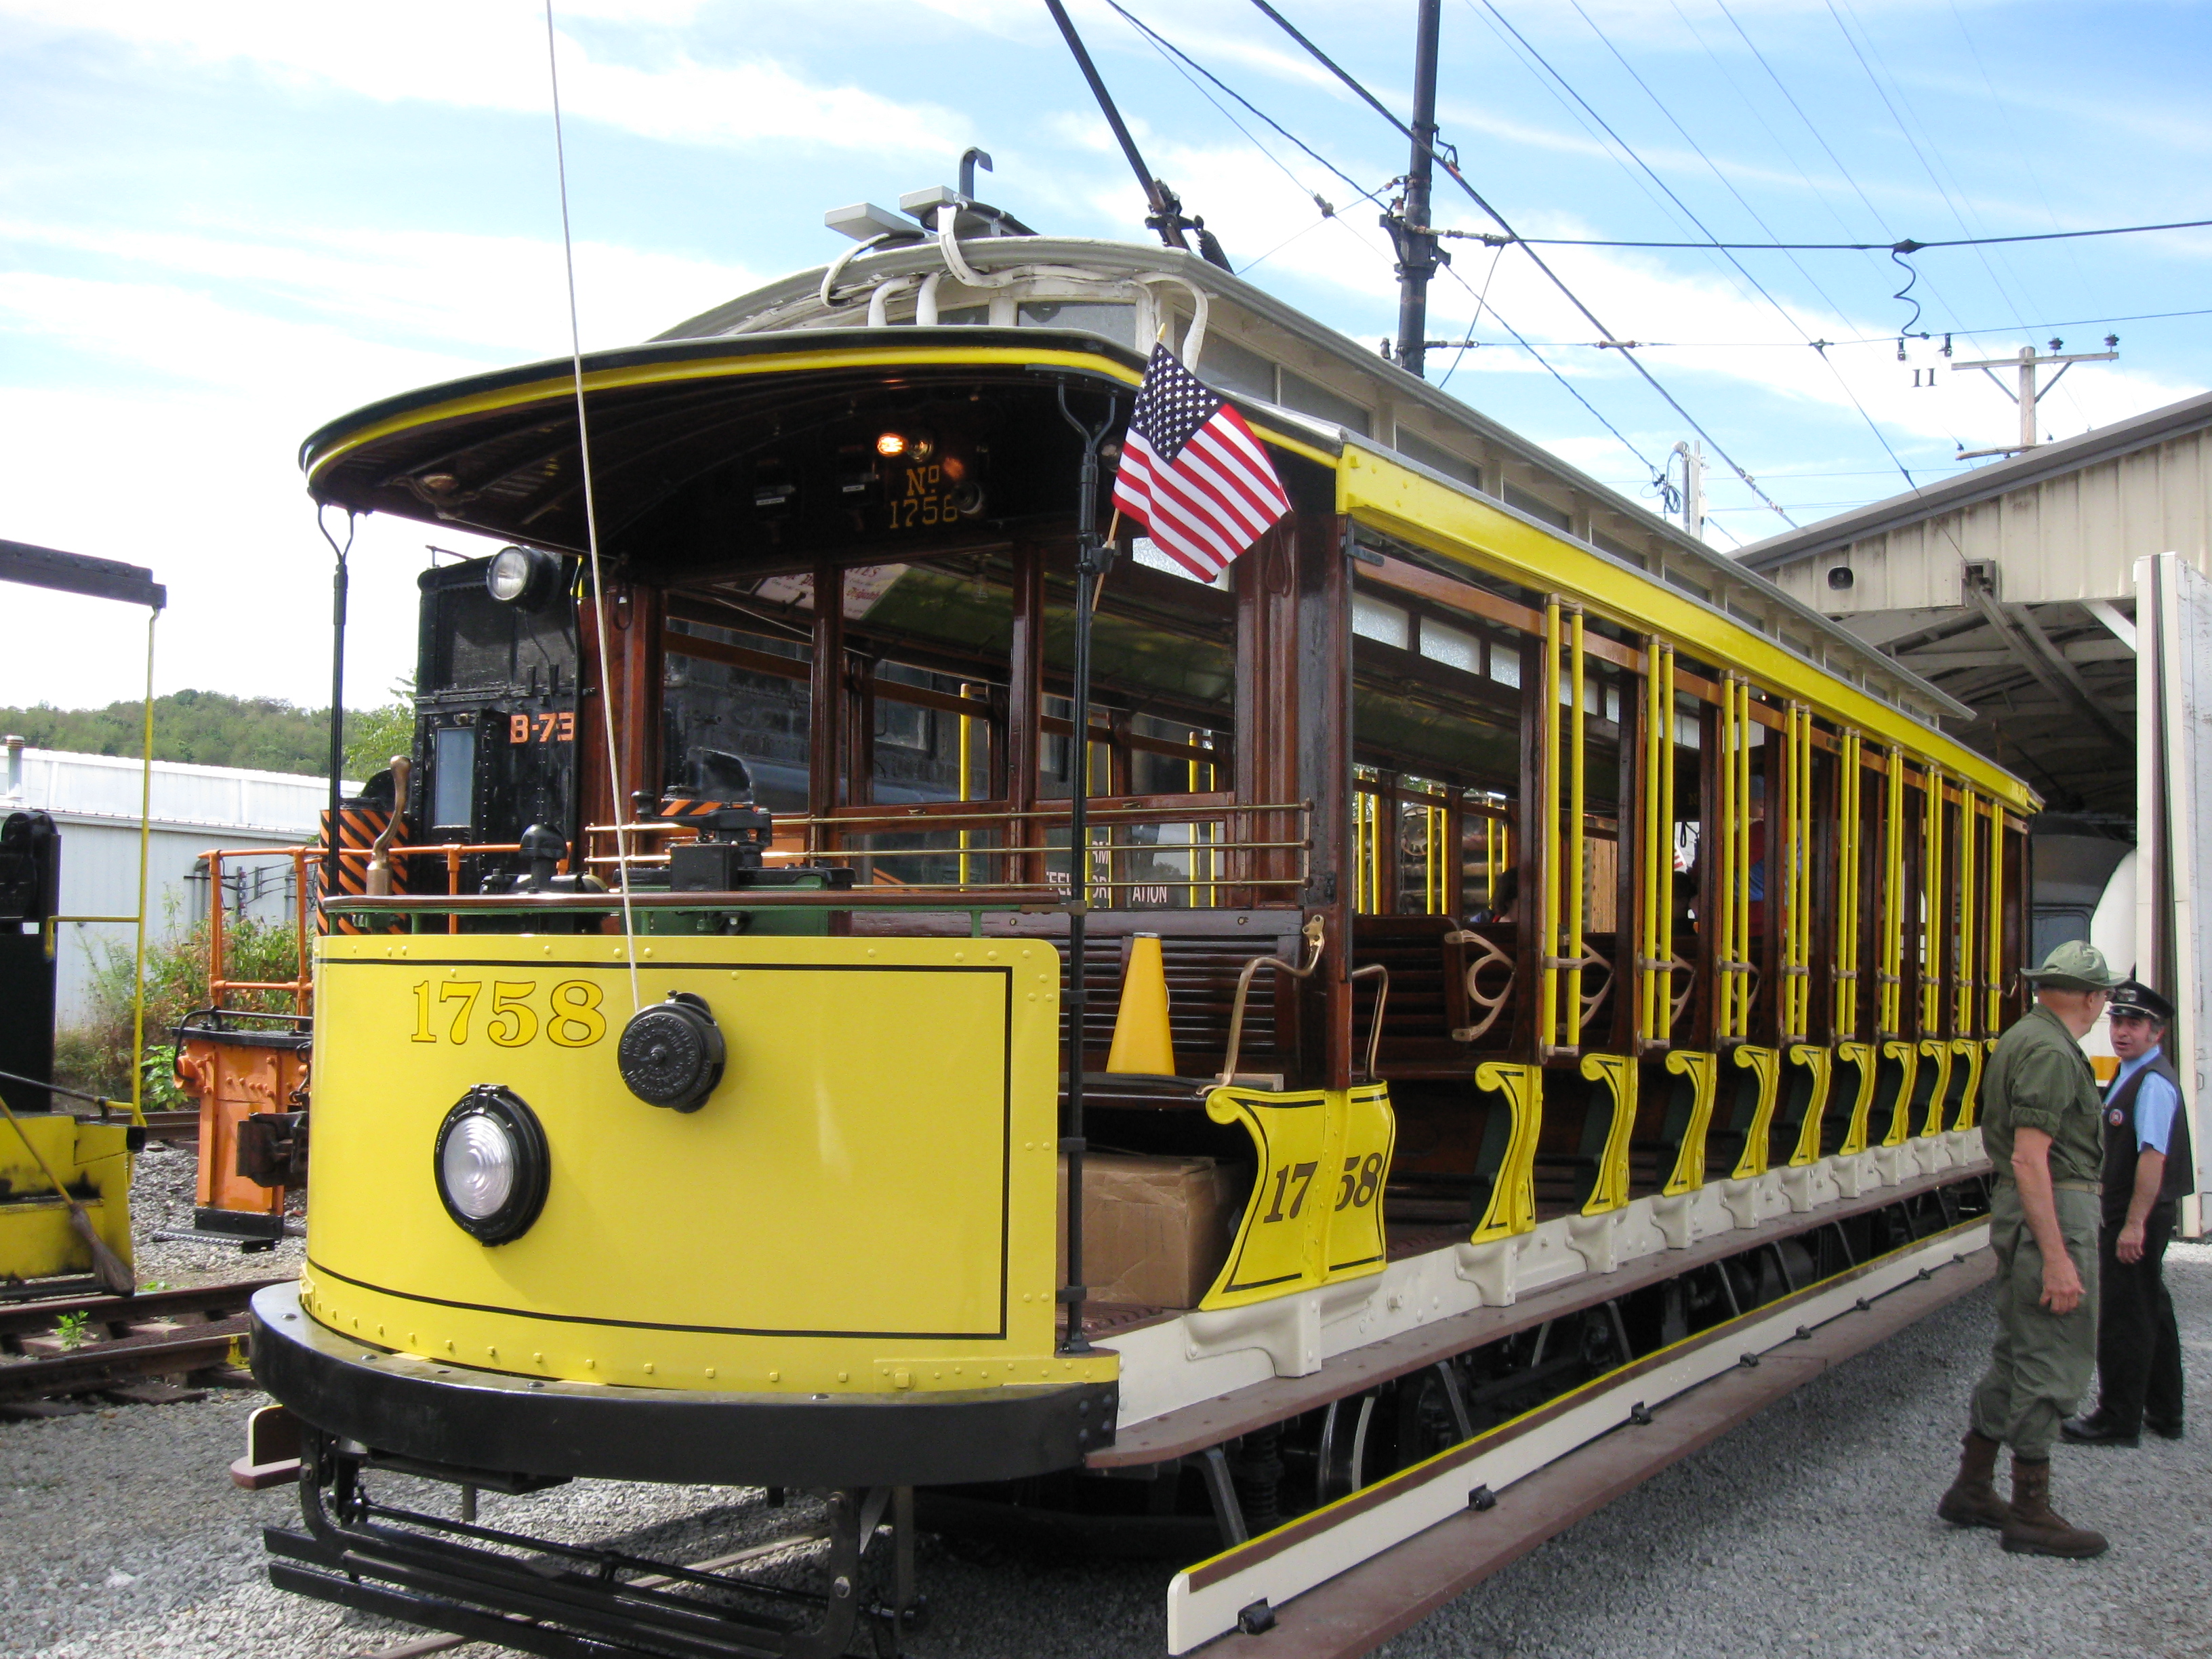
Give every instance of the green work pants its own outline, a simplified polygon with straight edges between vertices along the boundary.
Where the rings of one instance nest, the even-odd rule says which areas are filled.
[[[1991,1246],[1998,1265],[1996,1288],[1997,1332],[1990,1365],[1974,1391],[1970,1409],[1972,1425],[1979,1434],[2007,1443],[2017,1456],[2032,1462],[2048,1459],[2063,1418],[2074,1411],[2090,1382],[2095,1358],[2099,1288],[2100,1200],[2093,1193],[2060,1188],[2052,1194],[2060,1231],[2084,1288],[2082,1300],[2070,1313],[2057,1316],[2042,1304],[2044,1255],[2026,1221],[2018,1186],[2008,1178],[1998,1183],[1991,1204]]]

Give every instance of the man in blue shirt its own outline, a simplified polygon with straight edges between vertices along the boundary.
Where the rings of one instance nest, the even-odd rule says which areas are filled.
[[[2100,1403],[2094,1413],[2061,1425],[2064,1438],[2080,1443],[2133,1447],[2145,1425],[2166,1438],[2183,1435],[2183,1376],[2174,1313],[2162,1276],[2162,1258],[2174,1231],[2178,1199],[2193,1188],[2195,1172],[2188,1118],[2175,1072],[2161,1049],[2175,1010],[2160,994],[2131,979],[2114,990],[2109,1007],[2111,1041],[2122,1065],[2106,1096],[2099,1340]]]

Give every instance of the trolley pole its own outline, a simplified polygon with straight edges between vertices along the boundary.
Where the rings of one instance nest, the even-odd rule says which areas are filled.
[[[1426,307],[1428,285],[1441,259],[1437,238],[1431,226],[1432,173],[1437,136],[1436,102],[1441,0],[1419,0],[1411,155],[1401,211],[1384,213],[1381,222],[1393,239],[1401,283],[1401,305],[1396,358],[1401,367],[1417,377],[1424,376],[1426,346]]]

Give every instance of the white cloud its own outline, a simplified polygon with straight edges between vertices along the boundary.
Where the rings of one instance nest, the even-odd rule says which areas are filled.
[[[416,101],[541,116],[550,112],[543,9],[523,0],[384,0],[370,12],[282,0],[105,0],[93,7],[71,0],[0,0],[0,15],[58,33],[100,34],[157,59],[183,58],[196,66],[236,62],[301,89],[335,87],[382,102]],[[854,86],[813,85],[771,61],[704,62],[672,42],[647,65],[598,58],[571,33],[562,32],[560,57],[563,112],[668,142],[738,147],[770,139],[832,149],[945,148],[959,129],[959,118],[931,104],[899,102]],[[673,25],[690,20],[697,5],[639,0],[604,0],[558,10],[618,22]]]
[[[158,630],[156,685],[162,692],[191,687],[327,702],[331,553],[320,537],[294,459],[305,424],[298,415],[246,397],[0,389],[0,496],[8,500],[12,538],[150,567],[171,599]],[[0,655],[0,705],[98,706],[143,692],[143,613],[109,603],[23,588],[5,589],[9,648]],[[471,551],[477,539],[394,520],[364,520],[353,556],[347,701],[353,707],[380,702],[390,683],[414,668],[415,571],[428,562],[423,542]]]
[[[347,231],[306,227],[276,236],[222,225],[190,231],[117,230],[74,224],[0,221],[0,246],[95,256],[122,281],[159,276],[164,288],[202,277],[235,301],[242,296],[319,316],[352,332],[382,332],[408,340],[460,343],[498,359],[558,356],[570,346],[566,289],[559,243],[539,239],[405,230]],[[737,266],[605,242],[586,240],[576,246],[580,319],[586,349],[634,343],[759,284],[758,276]]]

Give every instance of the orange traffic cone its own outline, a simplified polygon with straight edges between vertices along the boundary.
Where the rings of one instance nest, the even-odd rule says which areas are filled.
[[[1107,1066],[1109,1073],[1139,1073],[1171,1076],[1176,1073],[1160,936],[1140,933],[1133,938]]]

